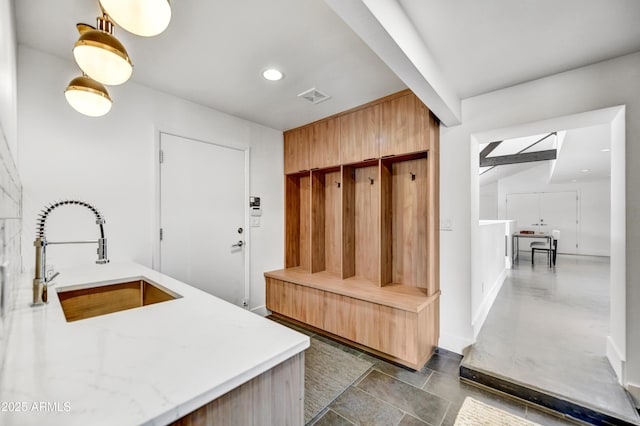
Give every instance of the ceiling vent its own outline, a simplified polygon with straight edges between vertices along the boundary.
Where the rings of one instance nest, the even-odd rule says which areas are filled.
[[[307,100],[313,104],[317,104],[326,100],[330,98],[330,96],[314,88],[308,90],[297,95],[297,96]]]

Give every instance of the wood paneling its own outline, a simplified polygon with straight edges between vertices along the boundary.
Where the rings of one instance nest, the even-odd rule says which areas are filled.
[[[255,426],[267,424],[296,426],[304,423],[304,352],[298,354],[220,397],[176,421],[172,424],[176,426],[205,426],[209,425],[224,426],[231,426],[242,425]]]
[[[311,218],[310,214],[311,210],[311,189],[310,187],[311,179],[308,173],[301,175],[293,175],[285,177],[285,266],[289,268],[299,267],[310,272],[311,242]]]
[[[324,200],[325,200],[324,210],[325,220],[324,236],[325,242],[325,271],[338,275],[341,274],[341,262],[342,254],[341,249],[342,239],[341,206],[342,187],[341,183],[342,179],[341,172],[339,170],[325,174]]]
[[[380,129],[380,155],[383,157],[428,150],[429,146],[429,130],[428,125],[429,115],[429,111],[414,94],[410,94],[397,98],[382,104],[382,117]]]
[[[355,203],[355,171],[353,167],[342,166],[342,171],[342,278],[347,278],[352,277],[356,274],[355,265],[355,232],[356,228]]]
[[[311,272],[327,271],[337,275],[341,275],[341,241],[342,237],[341,214],[341,174],[339,169],[332,171],[312,171],[312,190],[311,229],[312,236],[311,249]]]
[[[326,216],[325,211],[325,174],[313,172],[311,178],[311,183],[312,187],[311,194],[311,238],[312,242],[311,255],[311,272],[313,273],[325,270],[325,220]]]
[[[380,157],[379,138],[381,110],[380,105],[375,105],[340,117],[340,146],[343,164],[355,163],[370,159],[375,159]]]
[[[311,169],[326,168],[340,165],[341,161],[340,156],[340,129],[338,119],[334,118],[318,122],[308,127],[309,147],[310,150],[309,163]]]
[[[416,287],[427,288],[428,275],[427,230],[428,223],[426,217],[428,198],[428,160],[425,158],[392,163],[392,186],[391,190],[392,200],[392,282]]]
[[[309,129],[306,127],[302,127],[284,132],[284,168],[285,174],[297,173],[297,172],[309,170],[309,154],[310,146]]]
[[[391,164],[380,161],[380,168],[381,201],[380,206],[380,263],[379,267],[380,273],[380,285],[384,286],[391,283],[393,278],[392,272],[393,270],[393,233],[392,235],[393,213],[392,182]]]
[[[311,191],[311,177],[307,174],[299,178],[300,199],[299,210],[300,214],[299,237],[299,267],[306,271],[310,271],[311,265]]]
[[[369,280],[374,284],[379,284],[379,264],[380,260],[379,247],[380,224],[379,219],[379,208],[380,186],[377,166],[355,168],[355,275]]]

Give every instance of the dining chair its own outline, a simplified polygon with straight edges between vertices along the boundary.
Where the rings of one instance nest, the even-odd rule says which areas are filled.
[[[535,251],[546,251],[548,256],[548,261],[549,267],[556,265],[557,249],[558,241],[560,237],[560,230],[553,230],[551,234],[552,234],[552,239],[553,241],[551,247],[548,239],[544,242],[537,241],[530,243],[531,253],[531,261],[534,265],[534,259]]]

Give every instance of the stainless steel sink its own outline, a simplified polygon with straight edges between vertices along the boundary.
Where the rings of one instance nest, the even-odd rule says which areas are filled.
[[[168,301],[183,297],[154,283],[149,282],[143,279],[119,282],[72,290],[58,289],[58,296],[67,321],[70,322],[149,305]]]

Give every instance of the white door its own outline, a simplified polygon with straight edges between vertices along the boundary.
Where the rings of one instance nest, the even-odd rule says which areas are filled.
[[[566,254],[577,254],[577,194],[574,190],[566,192],[528,193],[521,193],[507,194],[506,201],[506,218],[516,220],[518,230],[531,230],[537,232],[551,233],[555,229],[560,230],[561,234],[558,243],[558,252]],[[520,250],[528,250],[530,242],[535,240],[522,240],[528,243],[520,245]]]
[[[507,194],[506,199],[506,218],[512,220],[516,220],[517,230],[529,230],[537,232],[540,232],[539,211],[539,195],[536,193],[516,193],[514,194]]]
[[[160,221],[161,225],[160,264],[161,272],[235,304],[242,305],[245,297],[245,242],[246,228],[245,195],[245,151],[172,135],[160,133],[161,162],[160,171]]]
[[[574,191],[561,192],[540,193],[540,217],[543,224],[542,232],[550,232],[555,229],[562,231],[558,243],[558,252],[568,254],[576,254],[578,246],[577,243],[577,193]]]

